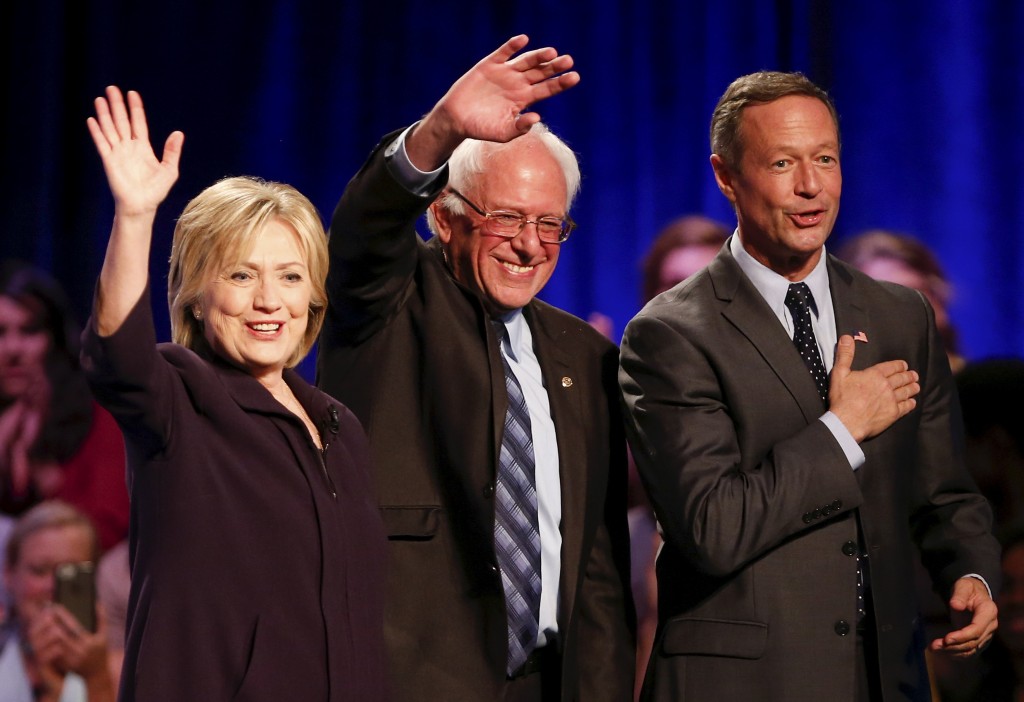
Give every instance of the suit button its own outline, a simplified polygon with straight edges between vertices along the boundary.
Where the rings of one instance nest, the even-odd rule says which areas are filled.
[[[837,499],[831,505],[833,511],[837,511],[841,509],[842,508],[842,504],[841,500]]]
[[[813,519],[813,515],[809,512],[803,515],[802,519],[805,524],[809,524]]]
[[[498,566],[494,564],[490,564],[489,567],[490,572],[494,575],[498,575],[500,574],[500,570]]]
[[[844,620],[837,620],[834,625],[834,630],[837,635],[842,636],[847,636],[850,632],[850,627],[849,623]]]
[[[495,492],[495,484],[492,482],[488,482],[484,487],[482,491],[484,498],[490,499],[494,496]]]
[[[826,505],[827,506],[823,507],[821,511],[823,516],[827,517],[831,515],[832,511],[832,509],[830,506]]]
[[[857,551],[857,546],[856,542],[852,541],[848,541],[843,544],[842,548],[842,552],[847,556],[852,556],[856,555]]]
[[[822,517],[822,513],[820,509],[815,509],[812,514],[813,519],[819,519]]]

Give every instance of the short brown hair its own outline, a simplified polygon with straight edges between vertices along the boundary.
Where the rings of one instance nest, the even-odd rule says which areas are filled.
[[[251,250],[257,234],[272,220],[280,220],[295,231],[306,260],[312,288],[308,321],[303,341],[285,365],[292,368],[306,355],[316,340],[325,317],[327,300],[325,284],[328,266],[326,235],[318,212],[311,202],[291,185],[242,176],[222,179],[202,192],[189,202],[179,219],[174,231],[168,280],[168,297],[173,341],[192,350],[205,349],[202,324],[193,314],[192,307],[199,302],[211,272],[242,258]]]
[[[839,118],[834,103],[828,93],[798,72],[761,71],[743,76],[733,81],[719,100],[714,110],[711,122],[710,134],[711,152],[717,155],[731,168],[737,168],[741,158],[743,145],[740,134],[741,116],[743,110],[748,106],[770,103],[789,95],[801,95],[819,99],[828,108],[836,128],[837,140],[839,136]]]

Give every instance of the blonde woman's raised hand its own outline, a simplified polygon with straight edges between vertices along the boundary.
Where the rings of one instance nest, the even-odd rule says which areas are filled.
[[[105,97],[98,97],[94,100],[96,115],[88,118],[87,125],[102,161],[108,182],[115,201],[115,213],[119,218],[153,214],[164,199],[178,177],[178,168],[184,137],[181,131],[172,132],[166,140],[162,156],[158,159],[150,142],[145,112],[140,95],[134,91],[127,92],[127,103],[118,87],[108,86]]]

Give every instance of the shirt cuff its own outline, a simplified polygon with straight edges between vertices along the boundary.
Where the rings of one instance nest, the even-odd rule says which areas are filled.
[[[832,433],[840,445],[852,469],[856,470],[864,464],[866,459],[864,454],[859,445],[839,418],[831,412],[827,412],[819,418]]]
[[[443,165],[434,171],[428,172],[421,171],[411,162],[405,147],[405,141],[408,134],[419,122],[418,121],[404,130],[385,150],[385,161],[387,169],[399,184],[412,194],[419,196],[429,196],[437,190],[436,185],[447,164]]]
[[[991,589],[985,578],[978,574],[973,573],[969,573],[961,577],[968,578],[974,578],[980,580],[985,586],[988,592],[990,598],[994,599]]]

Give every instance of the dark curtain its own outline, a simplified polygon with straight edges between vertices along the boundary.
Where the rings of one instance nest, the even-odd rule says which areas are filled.
[[[84,319],[100,267],[113,207],[85,125],[92,99],[111,83],[141,91],[148,109],[152,137],[159,145],[173,128],[186,132],[181,178],[158,217],[151,280],[162,338],[169,336],[163,300],[167,256],[175,217],[190,197],[223,175],[250,174],[291,183],[309,196],[327,218],[347,180],[382,133],[415,120],[473,63],[514,33],[529,33],[532,48],[550,44],[573,55],[583,79],[579,87],[539,107],[544,118],[579,154],[585,181],[574,215],[581,227],[564,248],[558,270],[543,297],[583,317],[596,309],[613,317],[618,334],[638,307],[639,259],[660,226],[681,213],[702,212],[728,222],[733,215],[714,183],[708,163],[707,127],[713,104],[732,78],[757,69],[801,70],[831,91],[839,107],[843,133],[844,199],[834,241],[871,226],[916,234],[937,251],[956,289],[953,315],[969,358],[1024,353],[1022,301],[1024,162],[1023,4],[1007,0],[859,0],[719,0],[701,3],[672,0],[471,3],[448,0],[313,3],[284,0],[146,2],[37,0],[10,4],[0,25],[4,63],[0,257],[20,257],[50,271],[65,285]]]

